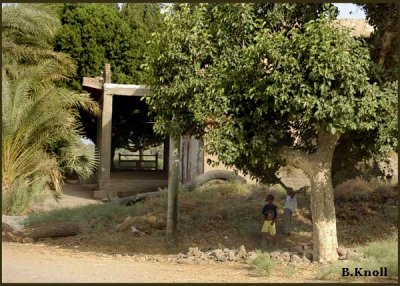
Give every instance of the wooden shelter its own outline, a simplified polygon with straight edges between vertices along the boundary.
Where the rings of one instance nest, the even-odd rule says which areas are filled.
[[[102,112],[100,117],[97,120],[97,132],[96,147],[99,152],[100,158],[100,164],[98,168],[96,181],[97,185],[97,189],[94,193],[94,197],[100,199],[115,195],[119,192],[135,191],[134,186],[135,182],[126,181],[122,183],[121,180],[111,180],[111,151],[112,129],[112,120],[113,112],[119,112],[113,109],[113,96],[134,96],[141,97],[145,95],[150,91],[149,87],[143,85],[123,84],[113,84],[111,81],[111,71],[110,64],[106,64],[103,77],[83,77],[83,87],[91,93],[101,94],[97,99],[101,107]],[[200,174],[204,173],[204,155],[202,149],[203,145],[202,141],[197,140],[192,137],[186,136],[182,136],[180,142],[180,163],[180,177],[181,183],[185,183]],[[164,157],[165,171],[168,167],[169,147],[166,139],[164,151]],[[155,186],[154,191],[158,190]]]

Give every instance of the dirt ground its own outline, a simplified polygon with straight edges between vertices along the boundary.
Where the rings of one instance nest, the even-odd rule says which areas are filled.
[[[195,264],[179,263],[171,257],[177,254],[168,254],[165,248],[159,248],[165,244],[162,236],[131,237],[127,240],[129,233],[119,233],[110,244],[102,243],[95,236],[84,234],[73,237],[56,239],[48,239],[35,243],[28,243],[24,244],[2,241],[2,282],[37,283],[55,283],[59,282],[70,283],[122,282],[129,283],[195,282],[204,283],[208,282],[243,283],[270,283],[275,282],[298,283],[335,282],[316,280],[315,276],[318,271],[318,265],[314,263],[308,265],[294,276],[290,276],[283,267],[278,265],[270,277],[259,277],[246,263],[233,262],[206,264]],[[92,198],[92,191],[79,184],[66,184],[64,188],[64,193],[59,202],[55,203],[49,200],[37,207],[46,211],[54,208],[100,203]],[[282,237],[278,235],[278,244],[280,248],[289,248],[310,240],[309,228],[304,221],[302,225],[305,229],[297,232],[290,237]],[[184,245],[178,251],[185,253],[190,245]],[[245,246],[247,250],[252,250],[250,239]],[[202,249],[212,243],[208,242],[203,245],[197,245]],[[357,233],[354,225],[349,225],[353,233]],[[339,226],[339,237],[345,233]],[[234,239],[233,235],[229,234],[229,239]],[[232,243],[232,247],[237,247],[236,243]],[[366,232],[361,227],[359,231]],[[304,215],[298,218],[304,219]]]
[[[49,242],[24,244],[2,241],[2,282],[17,283],[36,283],[40,282],[53,283],[62,282],[67,283],[82,282],[80,283],[112,282],[116,283],[121,282],[129,283],[140,282],[221,282],[254,283],[279,282],[319,282],[313,279],[315,272],[311,269],[303,273],[302,277],[290,278],[279,275],[279,269],[274,277],[258,277],[245,263],[225,263],[208,265],[204,264],[181,264],[165,262],[167,254],[160,255],[144,254],[117,255],[104,251],[96,251],[95,247],[60,246],[55,240],[54,244]],[[36,207],[36,210],[50,210],[56,208],[80,206],[99,202],[92,199],[92,191],[79,184],[65,184],[63,194],[59,201],[55,202],[50,198]],[[147,261],[140,261],[145,256]]]
[[[144,283],[152,282],[156,283],[177,282],[209,282],[254,283],[289,282],[322,282],[313,279],[313,274],[311,270],[303,272],[302,277],[291,278],[280,277],[277,269],[277,275],[272,277],[260,277],[253,274],[249,267],[244,264],[234,263],[215,265],[191,265],[151,262],[141,262],[135,261],[135,257],[116,257],[63,249],[42,244],[22,244],[7,242],[2,242],[2,282],[36,283],[40,282],[53,283],[61,282],[68,283],[78,282],[85,283],[107,282]],[[157,261],[157,256],[152,257]]]

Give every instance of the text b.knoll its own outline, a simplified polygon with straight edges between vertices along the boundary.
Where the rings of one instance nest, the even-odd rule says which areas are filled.
[[[362,268],[354,268],[353,272],[351,272],[349,268],[342,268],[342,276],[358,276],[362,277],[363,276],[369,277],[370,276],[380,276],[384,277],[388,276],[387,271],[387,267],[380,267],[379,270],[369,270]]]

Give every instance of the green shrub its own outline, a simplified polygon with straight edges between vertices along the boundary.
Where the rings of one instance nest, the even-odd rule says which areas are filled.
[[[272,272],[276,265],[276,262],[271,259],[267,253],[258,252],[255,258],[250,258],[247,262],[250,267],[254,269],[257,274],[261,276],[269,276]]]
[[[13,189],[10,191],[2,193],[2,213],[9,215],[22,215],[27,213],[32,203],[41,202],[50,191],[46,191],[45,187],[48,178],[43,177],[35,180],[30,184],[25,184],[23,181],[17,180],[14,183]]]
[[[346,267],[350,269],[360,268],[371,270],[376,270],[382,267],[388,267],[388,277],[398,277],[398,240],[397,235],[393,235],[381,240],[369,243],[358,250],[364,254],[365,258],[359,259],[338,261],[330,265],[321,268],[317,276],[318,279],[340,279],[353,280],[359,278],[354,276],[342,276],[342,268]]]
[[[398,238],[397,233],[381,240],[369,243],[365,246],[360,249],[365,255],[369,259],[377,261],[380,266],[383,267],[388,266],[388,275],[392,277],[398,276]]]

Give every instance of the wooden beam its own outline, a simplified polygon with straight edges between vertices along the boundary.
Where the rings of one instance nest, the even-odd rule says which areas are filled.
[[[147,94],[149,92],[150,88],[146,86],[142,85],[138,85],[118,84],[110,84],[106,83],[105,85],[104,83],[104,88],[108,94],[123,96],[143,96]]]
[[[95,89],[102,90],[103,88],[103,77],[93,77],[95,78],[89,77],[83,77],[83,81],[82,85],[85,87],[87,87]]]

